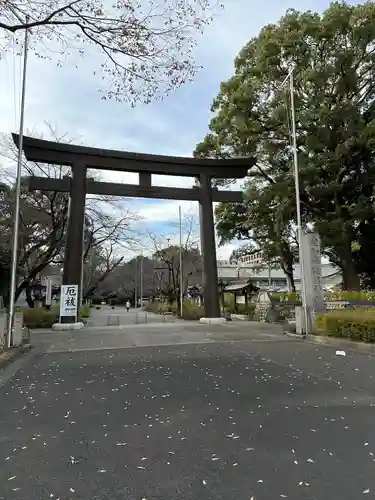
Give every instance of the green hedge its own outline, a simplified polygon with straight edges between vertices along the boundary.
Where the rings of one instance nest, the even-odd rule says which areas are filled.
[[[316,323],[317,334],[346,339],[371,343],[375,342],[375,309],[353,308],[354,309],[335,310],[320,314],[317,314]]]
[[[38,328],[51,328],[54,323],[58,322],[59,318],[59,308],[53,308],[49,311],[44,308],[29,308],[27,309],[23,309],[23,321],[25,326],[31,329]]]
[[[363,301],[375,301],[375,291],[368,291],[362,290],[364,291],[345,291],[329,292],[326,297],[331,300],[345,300],[349,301],[351,300],[356,301],[354,300]]]
[[[31,329],[40,328],[51,328],[54,323],[58,322],[59,318],[59,307],[54,307],[50,310],[43,308],[28,308],[22,309],[24,326],[25,326]],[[80,311],[80,315],[82,319],[90,317],[90,308],[87,306],[82,306]]]
[[[343,300],[348,301],[364,301],[375,302],[375,291],[369,291],[363,290],[361,291],[337,291],[325,292],[325,296],[326,300],[331,301]],[[300,294],[297,292],[271,292],[271,296],[273,300],[283,303],[286,302],[290,302],[292,303],[300,301]]]

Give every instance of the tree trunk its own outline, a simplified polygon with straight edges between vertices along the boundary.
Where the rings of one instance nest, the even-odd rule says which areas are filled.
[[[343,278],[343,289],[347,290],[360,291],[360,278],[355,268],[352,256],[351,249],[351,244],[349,241],[344,243],[344,247],[339,249],[340,266],[342,270]]]
[[[291,292],[296,292],[295,282],[294,277],[293,271],[293,267],[291,267],[291,269],[289,268],[286,273],[288,283],[288,287],[289,287]]]
[[[32,297],[31,289],[28,285],[25,289],[26,295],[26,301],[28,305],[30,308],[34,308],[35,307],[35,303],[33,298]]]
[[[342,262],[343,284],[343,289],[346,290],[359,291],[361,287],[360,286],[360,277],[355,269],[354,264],[350,258],[350,261]]]
[[[290,291],[294,292],[296,291],[295,284],[294,275],[293,264],[290,262],[286,262],[282,259],[280,262],[281,267],[285,274],[287,278],[288,287]]]
[[[3,304],[5,309],[8,309],[9,305],[9,290],[5,290],[3,293],[2,298],[3,296]]]

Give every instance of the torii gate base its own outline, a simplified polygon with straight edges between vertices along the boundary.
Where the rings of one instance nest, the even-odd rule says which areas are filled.
[[[58,179],[31,177],[29,181],[29,190],[70,192],[70,206],[66,247],[64,258],[63,285],[78,285],[79,291],[78,304],[80,304],[82,264],[82,247],[86,194],[94,194],[182,200],[195,200],[199,202],[200,210],[200,223],[201,245],[204,268],[204,299],[205,317],[200,320],[203,324],[219,324],[226,321],[221,316],[220,311],[213,212],[213,202],[239,202],[242,198],[242,192],[222,191],[212,187],[211,178],[243,178],[255,163],[254,158],[239,158],[223,160],[173,157],[97,149],[24,137],[23,142],[23,150],[27,160],[42,163],[70,166],[72,170],[72,177]],[[87,178],[87,168],[94,168],[104,170],[137,172],[139,176],[139,185],[129,185],[94,181]],[[152,186],[152,174],[193,177],[198,178],[199,186],[188,189]],[[62,317],[61,322],[54,325],[55,330],[76,330],[82,328],[84,324],[69,317]],[[12,134],[15,145],[19,144],[18,135]]]
[[[52,326],[52,330],[57,331],[70,331],[83,329],[85,325],[84,324],[83,322],[77,321],[79,322],[67,323],[62,323],[64,322],[58,323],[54,323]]]

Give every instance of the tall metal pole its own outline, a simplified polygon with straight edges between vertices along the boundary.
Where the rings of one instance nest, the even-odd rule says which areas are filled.
[[[85,224],[84,227],[82,235],[82,268],[81,272],[80,289],[80,305],[82,308],[83,302],[83,292],[84,278],[84,274],[85,254]]]
[[[137,298],[138,292],[138,255],[135,260],[135,297],[135,306],[136,310],[138,306],[138,296]]]
[[[21,176],[22,172],[22,160],[23,144],[24,122],[25,99],[26,85],[27,65],[29,33],[27,29],[25,30],[24,47],[23,70],[22,80],[20,118],[18,152],[16,186],[16,198],[13,229],[13,239],[11,271],[11,277],[9,303],[9,309],[7,331],[7,344],[8,348],[11,347],[13,338],[13,326],[15,306],[15,296],[17,280],[18,254],[19,225],[20,213]],[[28,15],[26,18],[26,25],[29,21]]]
[[[179,206],[179,226],[180,240],[179,257],[180,279],[180,315],[182,319],[183,313],[183,262],[182,247],[183,243],[182,226],[182,219],[181,206]]]
[[[272,264],[268,263],[268,277],[269,287],[272,287],[272,280],[271,265]]]
[[[142,309],[143,301],[143,280],[144,272],[143,267],[144,259],[143,254],[141,254],[140,267],[140,306]]]
[[[300,280],[301,290],[302,305],[304,316],[305,330],[305,334],[309,334],[309,325],[306,299],[307,295],[306,290],[306,282],[304,274],[304,258],[302,244],[302,221],[301,214],[300,193],[299,174],[297,150],[296,127],[294,93],[294,85],[293,70],[289,73],[290,79],[290,91],[292,127],[293,154],[294,160],[294,171],[295,183],[296,201],[297,223],[298,237],[299,249],[300,271],[301,276]]]

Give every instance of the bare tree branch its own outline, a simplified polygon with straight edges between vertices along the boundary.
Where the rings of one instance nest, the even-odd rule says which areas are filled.
[[[30,45],[38,57],[51,58],[52,52],[61,56],[56,63],[61,66],[65,58],[75,52],[81,57],[87,55],[89,47],[93,46],[100,54],[98,67],[93,69],[99,77],[106,80],[108,85],[103,94],[103,98],[125,99],[135,103],[139,98],[148,103],[153,97],[162,97],[165,93],[187,81],[191,80],[197,69],[193,59],[193,52],[196,42],[196,38],[211,21],[218,4],[216,0],[151,0],[147,2],[140,0],[118,0],[112,3],[104,0],[93,0],[89,2],[82,0],[65,1],[55,0],[0,0],[0,32],[5,40],[0,53],[10,49],[15,35],[17,47],[22,45],[21,34],[26,29],[31,30]],[[50,52],[41,50],[43,46]],[[23,24],[19,19],[26,19]]]
[[[22,278],[16,293],[17,298],[23,290],[28,288],[35,277],[51,264],[61,264],[63,260],[68,222],[68,193],[40,191],[27,192],[27,186],[23,186],[20,208],[20,230],[18,275]],[[138,217],[124,206],[124,201],[115,203],[107,197],[88,197],[86,205],[84,240],[84,261],[94,254],[100,256],[95,274],[96,284],[105,278],[111,270],[122,262],[124,250],[134,249],[137,244],[137,235],[132,228]],[[11,247],[12,224],[15,196],[13,178],[14,172],[9,164],[8,178],[0,197],[1,251],[7,256]],[[61,178],[68,173],[66,169],[60,166],[41,165],[33,162],[25,162],[25,170],[31,175],[41,175],[46,177]],[[14,161],[17,156],[16,146],[4,135],[0,144],[0,155]],[[121,217],[117,218],[115,213],[121,213]]]

